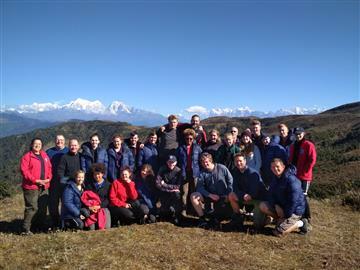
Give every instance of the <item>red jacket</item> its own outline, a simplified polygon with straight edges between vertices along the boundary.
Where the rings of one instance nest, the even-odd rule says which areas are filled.
[[[40,185],[37,185],[35,181],[40,179],[41,173],[41,162],[31,150],[24,155],[21,159],[20,167],[23,178],[22,187],[28,190],[38,190]],[[40,154],[44,160],[45,170],[45,179],[52,179],[52,167],[50,159],[45,151],[41,151]],[[50,182],[45,185],[45,189],[48,189],[50,185]]]
[[[297,167],[297,172],[296,176],[301,180],[310,181],[312,181],[313,175],[312,171],[314,166],[316,162],[316,152],[315,147],[313,143],[307,140],[304,140],[301,144],[299,150],[297,164],[296,169]],[[292,163],[294,155],[294,150],[295,144],[290,145],[290,155],[289,162]]]
[[[97,223],[100,230],[105,229],[106,225],[106,216],[104,208],[100,208],[96,213],[91,213],[89,217],[86,218],[85,223],[85,227],[90,227],[92,224]],[[88,190],[86,192],[85,190],[81,196],[81,200],[84,205],[88,207],[96,206],[100,206],[101,204],[101,200],[98,194],[92,191]]]
[[[135,188],[135,184],[132,180],[129,184],[119,179],[116,179],[112,184],[110,188],[109,197],[110,201],[110,205],[120,207],[125,207],[127,203],[128,200],[135,200],[138,198],[138,194]]]

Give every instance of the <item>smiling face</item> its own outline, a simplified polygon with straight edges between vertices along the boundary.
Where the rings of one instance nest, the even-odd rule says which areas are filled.
[[[232,127],[230,132],[232,135],[234,139],[236,139],[238,135],[238,129],[236,127]]]
[[[247,135],[243,135],[241,139],[244,144],[248,144],[251,143],[251,137]]]
[[[279,128],[279,132],[281,137],[284,138],[286,138],[288,135],[288,129],[285,125],[281,125]]]
[[[261,126],[258,124],[254,124],[252,127],[252,129],[253,133],[257,136],[260,136],[261,132]]]
[[[246,168],[246,158],[243,156],[236,156],[235,159],[235,165],[239,170],[243,172]]]
[[[63,135],[57,135],[55,140],[55,144],[58,149],[63,149],[65,146],[65,139]]]
[[[276,177],[280,177],[284,171],[285,169],[285,165],[280,161],[273,161],[271,164],[271,170],[274,174]]]
[[[200,118],[198,116],[194,116],[191,120],[191,124],[195,129],[195,127],[199,127],[200,123]]]
[[[122,142],[120,137],[114,137],[112,141],[115,149],[119,149],[121,148],[121,144]]]
[[[126,182],[130,182],[131,180],[130,178],[131,174],[128,170],[124,170],[120,173],[122,174],[120,175],[122,180]]]
[[[94,180],[98,183],[101,183],[103,180],[103,176],[105,175],[101,172],[94,172],[93,175]]]
[[[136,146],[139,139],[138,135],[136,134],[134,134],[134,135],[130,137],[130,142],[132,146]]]
[[[177,128],[178,124],[178,120],[177,119],[173,119],[168,122],[169,124],[169,128],[172,129]]]
[[[79,148],[79,144],[77,140],[75,139],[73,139],[69,141],[69,148],[71,153],[76,154],[78,152]]]
[[[93,149],[95,150],[99,145],[100,141],[98,136],[93,136],[90,141],[92,148]]]
[[[142,178],[145,179],[149,174],[150,176],[150,170],[149,169],[145,167],[145,168],[142,169],[140,173]]]
[[[305,132],[300,132],[302,133],[296,133],[296,139],[297,141],[301,141],[304,137],[305,136]]]
[[[75,178],[75,182],[78,186],[83,184],[85,178],[85,174],[83,172],[79,173],[81,172],[77,173],[76,177]]]
[[[154,144],[156,144],[157,139],[157,135],[151,135],[148,139],[149,143]]]
[[[218,134],[215,132],[211,132],[210,135],[210,141],[213,143],[217,143],[219,135],[218,137]]]
[[[204,169],[208,170],[206,171],[211,171],[213,170],[215,165],[214,165],[213,161],[209,158],[201,158],[201,163]]]
[[[40,152],[42,148],[42,141],[37,139],[33,141],[32,146],[32,148],[31,146],[33,152],[37,154],[40,153]]]

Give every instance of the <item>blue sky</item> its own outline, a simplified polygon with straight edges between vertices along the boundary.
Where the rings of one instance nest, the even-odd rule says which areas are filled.
[[[180,111],[190,106],[199,105],[209,108],[220,107],[234,108],[244,106],[259,110],[273,110],[297,106],[306,107],[318,106],[330,108],[342,104],[359,100],[359,1],[353,1],[195,1],[3,1],[1,1],[1,106],[11,106],[36,102],[57,102],[66,103],[79,97],[91,100],[97,99],[107,105],[114,100],[120,100],[129,105],[166,114]]]

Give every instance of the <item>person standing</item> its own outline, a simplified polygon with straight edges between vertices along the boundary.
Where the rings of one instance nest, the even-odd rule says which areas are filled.
[[[112,142],[107,150],[108,158],[108,179],[111,183],[120,177],[120,172],[122,168],[128,167],[132,170],[134,170],[135,166],[134,156],[126,144],[122,142],[122,137],[117,134],[112,137]]]
[[[52,229],[56,230],[56,229],[60,227],[60,220],[59,207],[60,201],[62,194],[62,190],[60,186],[60,180],[57,173],[58,166],[60,162],[61,158],[64,154],[68,153],[69,148],[65,146],[65,137],[61,134],[57,134],[55,140],[55,146],[48,149],[46,152],[51,161],[52,167],[52,179],[50,183],[49,194],[49,210],[51,218],[52,224]]]
[[[304,217],[308,219],[309,223],[311,220],[311,214],[307,196],[309,190],[310,184],[313,178],[313,167],[315,166],[317,154],[316,152],[315,145],[310,141],[305,139],[305,131],[302,127],[298,127],[294,129],[294,133],[296,137],[295,143],[291,145],[290,150],[290,154],[289,163],[295,166],[297,170],[296,177],[301,181],[301,185],[303,192],[305,196],[305,200],[306,204]]]
[[[82,150],[81,161],[81,169],[86,172],[86,180],[92,177],[91,171],[91,167],[93,163],[100,163],[104,164],[105,168],[105,177],[107,176],[108,160],[108,156],[106,150],[102,147],[100,145],[100,141],[99,136],[96,132],[90,136],[90,141],[85,143],[81,146]]]
[[[42,140],[39,138],[34,138],[31,142],[31,150],[28,152],[21,158],[20,167],[23,178],[22,185],[25,205],[24,218],[22,226],[22,233],[26,235],[32,234],[31,230],[42,230],[47,229],[45,223],[48,204],[49,200],[48,191],[52,177],[52,167],[50,159],[44,150],[42,150]]]
[[[147,141],[144,146],[140,151],[138,160],[137,165],[138,168],[140,168],[145,164],[150,164],[154,172],[154,174],[157,174],[159,168],[158,151],[156,143],[157,141],[157,136],[156,132],[150,132],[147,137]]]

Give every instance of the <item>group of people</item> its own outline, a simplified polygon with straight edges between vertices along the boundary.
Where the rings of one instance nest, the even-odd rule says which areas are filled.
[[[274,235],[281,236],[293,231],[308,232],[311,218],[307,195],[312,178],[312,171],[316,161],[316,153],[314,144],[305,138],[305,130],[299,126],[290,131],[284,123],[278,124],[279,134],[270,136],[262,132],[260,120],[253,120],[250,127],[239,134],[238,129],[233,127],[220,138],[220,132],[213,128],[208,134],[200,123],[200,116],[193,115],[190,123],[179,123],[178,116],[170,115],[167,123],[155,131],[148,134],[146,141],[142,144],[136,131],[131,132],[129,138],[124,140],[121,135],[115,134],[107,148],[101,147],[99,134],[92,134],[89,141],[80,145],[78,139],[70,139],[66,148],[64,135],[56,135],[55,146],[46,151],[42,151],[42,139],[34,138],[31,143],[31,150],[21,158],[22,185],[25,204],[23,234],[30,234],[34,231],[47,229],[45,222],[48,207],[53,229],[102,229],[134,223],[154,223],[160,218],[180,225],[187,216],[198,216],[198,227],[221,228],[222,220],[229,220],[229,227],[235,230],[242,230],[245,216],[252,216],[254,228],[259,229],[270,223],[275,223]]]

